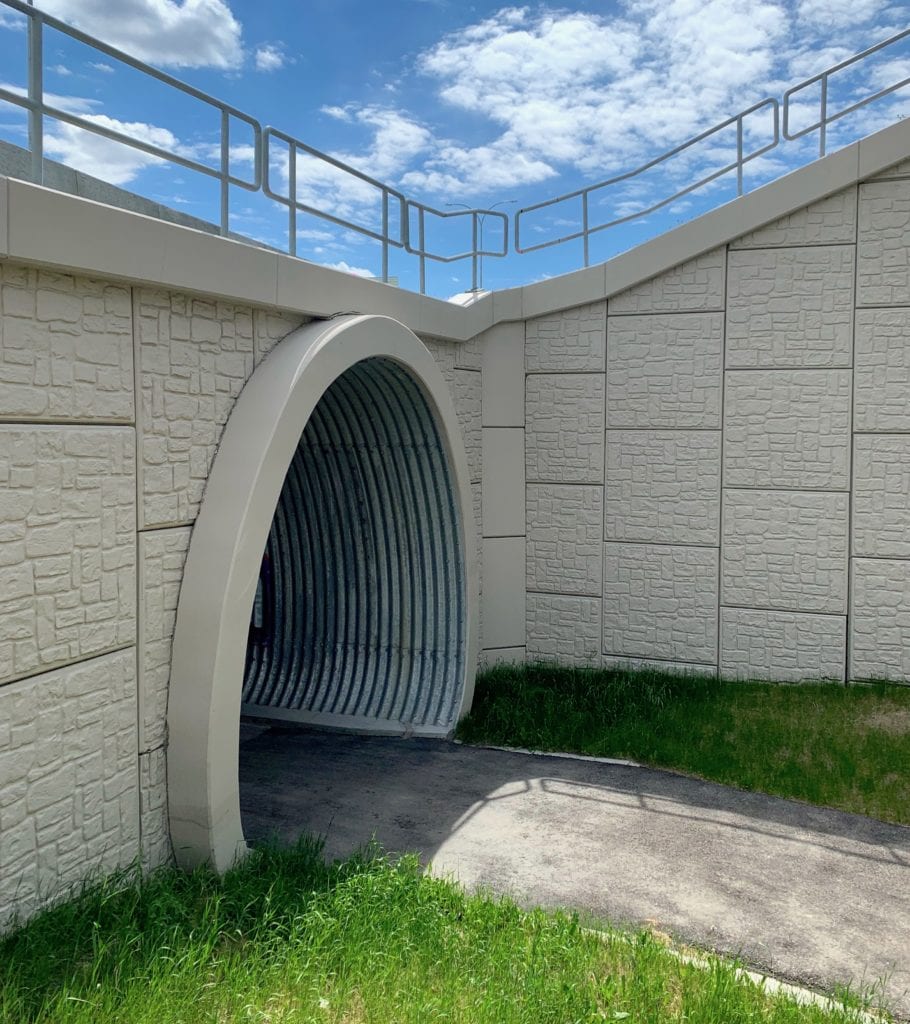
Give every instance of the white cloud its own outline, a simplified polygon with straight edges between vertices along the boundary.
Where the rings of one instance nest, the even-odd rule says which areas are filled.
[[[88,66],[95,70],[105,74],[113,74],[115,71],[114,67],[109,64],[102,62],[89,62]]]
[[[115,185],[125,185],[132,181],[142,169],[163,163],[162,159],[128,147],[101,136],[61,122],[54,133],[45,137],[45,153],[70,166]],[[159,147],[174,150],[179,149],[179,141],[168,129],[142,122],[125,122],[100,114],[87,114],[85,119],[106,128],[132,136]]]
[[[26,26],[26,17],[11,11],[8,12],[4,11],[0,13],[0,29],[6,29],[20,31],[24,30]]]
[[[886,11],[889,5],[888,0],[800,0],[798,7],[798,16],[800,20],[813,27],[829,31],[835,29],[846,27],[871,18]]]
[[[42,10],[140,59],[154,64],[181,67],[236,68],[242,63],[241,27],[225,0],[117,0],[116,14],[112,17],[111,0],[38,0]]]
[[[256,49],[254,57],[256,70],[262,72],[271,72],[279,70],[288,63],[288,59],[280,46],[275,44],[263,44]]]
[[[44,99],[46,104],[72,114],[82,114],[92,111],[101,105],[100,101],[95,99],[70,95],[63,95],[45,92]],[[5,82],[0,84],[0,88],[19,96],[27,97],[27,90],[20,86]]]
[[[49,70],[63,77],[67,77],[72,75],[72,71],[66,66],[61,64],[50,66]]]
[[[320,108],[321,112],[334,119],[341,121],[349,122],[353,120],[351,108],[334,105],[325,105]]]
[[[612,15],[535,6],[507,7],[446,37],[418,57],[417,70],[434,82],[440,100],[487,127],[482,141],[443,140],[401,179],[411,188],[475,196],[548,181],[568,171],[594,179],[629,170],[768,95],[779,95],[791,84],[887,35],[890,0],[624,0]],[[689,164],[709,164],[717,154],[715,150],[689,156]],[[770,136],[752,124],[747,131],[756,148]]]
[[[323,264],[329,268],[354,275],[359,277],[368,278],[374,278],[375,276],[369,269],[350,265],[346,261],[342,260],[338,262]]]

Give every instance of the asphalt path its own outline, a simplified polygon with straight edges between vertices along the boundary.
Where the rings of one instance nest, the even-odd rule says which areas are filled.
[[[440,741],[410,740],[241,726],[241,806],[248,840],[273,836],[289,841],[302,833],[324,836],[328,857],[345,857],[374,836],[388,852],[418,852],[434,872],[513,896],[520,904],[574,908],[601,921],[657,927],[688,943],[734,955],[778,977],[828,991],[838,984],[883,985],[885,1004],[900,1017],[910,1019],[910,829],[864,817],[744,791],[664,771],[598,761],[475,748]]]

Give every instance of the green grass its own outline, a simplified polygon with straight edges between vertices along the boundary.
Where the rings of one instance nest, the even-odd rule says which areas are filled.
[[[459,726],[458,737],[468,742],[627,758],[692,774],[731,785],[847,810],[910,825],[910,688],[882,683],[867,685],[744,683],[719,680],[715,677],[647,671],[575,669],[539,664],[497,667],[479,677],[472,712]]]
[[[627,1020],[631,1024],[686,1021],[690,1024],[834,1024],[855,1019],[854,1011],[801,1007],[737,977],[732,964],[713,959],[706,971],[678,960],[653,935],[591,934],[571,915],[521,911],[509,900],[467,894],[451,883],[423,875],[414,857],[395,864],[374,855],[326,867],[316,844],[302,844],[290,850],[262,849],[221,879],[204,870],[188,875],[164,869],[143,882],[128,874],[111,880],[40,916],[0,944],[0,1021],[72,1024],[314,1021],[351,1024],[404,1022],[574,1024]],[[845,995],[844,1007],[858,1004]]]

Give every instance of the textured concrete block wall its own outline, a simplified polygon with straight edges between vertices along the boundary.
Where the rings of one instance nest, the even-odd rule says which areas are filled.
[[[257,364],[305,317],[197,296],[0,263],[0,791],[0,919],[29,912],[90,872],[124,866],[139,857],[149,867],[170,858],[166,791],[167,703],[172,638],[184,563],[214,453],[236,398]],[[462,345],[425,338],[452,389],[463,427],[479,524],[481,520],[481,339]]]
[[[172,637],[185,557],[213,458],[235,400],[256,366],[304,317],[232,302],[0,263],[0,858],[0,927],[13,912],[24,916],[88,874],[127,865],[138,857],[149,868],[170,859],[166,791],[167,706]],[[425,338],[450,385],[461,420],[480,524],[483,441],[481,421],[481,339],[463,345]]]
[[[683,665],[732,676],[782,679],[887,677],[910,681],[910,207],[910,167],[905,163],[876,179],[848,188],[607,300],[527,321],[525,342],[527,654],[578,663]]]

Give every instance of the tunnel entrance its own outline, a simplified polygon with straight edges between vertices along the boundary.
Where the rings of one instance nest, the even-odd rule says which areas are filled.
[[[479,594],[471,482],[459,422],[448,385],[431,353],[407,327],[386,315],[348,314],[304,325],[287,336],[260,362],[235,402],[214,458],[190,541],[176,614],[168,703],[168,807],[171,838],[178,863],[189,868],[204,861],[224,871],[246,852],[239,796],[240,723],[243,715],[363,732],[445,736],[471,705],[475,673]]]
[[[334,381],[316,405],[300,438],[280,494],[262,560],[249,629],[241,710],[243,715],[378,732],[446,733],[453,727],[459,708],[465,656],[465,571],[457,502],[443,440],[435,417],[418,382],[403,367],[389,358],[373,357],[358,362]]]

